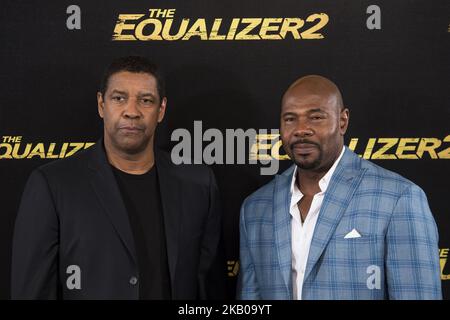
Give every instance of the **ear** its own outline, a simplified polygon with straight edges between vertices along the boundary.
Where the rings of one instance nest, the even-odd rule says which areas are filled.
[[[168,98],[164,97],[161,102],[158,112],[158,123],[162,122],[163,118],[164,118],[167,104],[167,99]]]
[[[349,121],[349,110],[346,108],[344,108],[344,109],[340,111],[340,118],[339,120],[340,132],[342,136],[346,133],[348,127]]]
[[[103,118],[104,116],[104,104],[103,97],[101,92],[97,92],[97,96],[98,112],[100,117]]]

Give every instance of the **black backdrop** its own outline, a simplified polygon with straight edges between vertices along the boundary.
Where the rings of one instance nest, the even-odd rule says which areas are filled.
[[[426,192],[439,228],[441,261],[444,297],[450,298],[450,267],[446,266],[450,237],[450,222],[448,208],[449,150],[450,145],[449,66],[449,1],[367,1],[345,0],[302,1],[238,0],[216,1],[199,0],[183,1],[2,1],[0,5],[0,132],[0,298],[9,299],[9,286],[11,243],[14,220],[25,181],[33,168],[53,160],[36,153],[22,159],[18,157],[31,143],[31,149],[43,147],[46,154],[53,142],[56,155],[66,142],[95,142],[102,132],[102,124],[96,111],[96,92],[103,69],[115,57],[133,54],[148,56],[164,68],[167,80],[168,109],[165,121],[158,130],[158,144],[169,152],[175,143],[170,141],[171,133],[178,128],[185,128],[193,132],[194,121],[202,121],[203,129],[216,128],[223,132],[227,129],[276,129],[279,125],[280,97],[289,84],[304,74],[321,74],[335,81],[343,92],[344,102],[351,110],[350,125],[345,144],[357,138],[356,152],[362,154],[370,139],[391,138],[393,145],[386,153],[395,159],[371,159],[376,163],[401,174],[421,186]],[[193,20],[204,18],[209,31],[215,18],[223,18],[222,33],[226,34],[232,18],[305,18],[314,13],[326,13],[330,20],[319,32],[324,39],[295,39],[289,34],[281,40],[201,40],[198,35],[184,41],[112,41],[112,35],[120,14],[142,14],[148,17],[149,9],[176,9],[173,19],[175,27],[184,17]],[[240,204],[245,197],[273,177],[260,174],[261,164],[217,164],[213,166],[222,193],[225,215],[224,230],[229,271],[230,297],[233,293],[238,267],[238,220]],[[380,7],[381,29],[369,29],[366,24],[373,14],[366,11],[371,4]],[[80,29],[68,30],[67,21],[73,22],[73,11],[65,12],[73,3],[81,10]],[[436,153],[422,152],[424,143],[436,144]],[[385,143],[378,139],[372,150],[379,150]],[[280,161],[280,171],[289,166],[289,161]],[[401,140],[411,147],[401,151]],[[403,159],[402,152],[417,159]],[[302,31],[315,24],[308,21]],[[17,144],[17,154],[9,152]]]

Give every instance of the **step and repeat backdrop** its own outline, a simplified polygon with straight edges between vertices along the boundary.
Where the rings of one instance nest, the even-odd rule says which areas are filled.
[[[300,76],[317,73],[333,80],[342,91],[344,103],[350,110],[350,125],[344,143],[362,157],[403,175],[424,189],[439,229],[441,273],[444,297],[450,300],[450,268],[448,260],[450,244],[449,178],[450,174],[450,66],[450,1],[315,0],[279,1],[266,0],[114,1],[2,1],[0,9],[0,299],[9,299],[11,248],[14,221],[25,182],[33,169],[46,163],[71,156],[93,145],[102,134],[102,122],[97,113],[96,94],[103,71],[113,58],[128,55],[146,56],[161,66],[166,76],[168,104],[166,117],[157,131],[157,145],[170,152],[185,151],[200,162],[210,165],[215,172],[221,192],[224,214],[224,237],[227,259],[228,294],[233,297],[239,266],[239,241],[238,220],[240,206],[244,198],[292,164],[282,149],[278,131],[281,96],[289,85]]]

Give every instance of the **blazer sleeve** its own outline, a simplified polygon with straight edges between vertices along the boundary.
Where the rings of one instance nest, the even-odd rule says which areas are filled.
[[[240,266],[238,278],[236,298],[240,300],[260,300],[261,297],[255,273],[254,265],[252,261],[251,255],[249,249],[248,237],[246,228],[245,217],[245,212],[246,202],[245,200],[241,208],[240,217]]]
[[[410,300],[433,299],[442,299],[439,256],[438,237],[437,227],[429,207],[425,193],[417,185],[411,185],[404,190],[397,202],[389,224],[386,236],[386,279],[389,299],[406,299]]]
[[[202,237],[199,266],[198,279],[199,292],[198,293],[198,298],[204,300],[222,300],[226,298],[226,264],[222,239],[222,213],[220,203],[219,191],[212,170],[208,169],[209,173],[209,210]]]
[[[11,299],[56,299],[58,291],[58,272],[57,261],[59,245],[58,237],[59,231],[59,222],[50,190],[47,182],[42,172],[38,168],[30,176],[26,184],[15,223],[12,250],[11,281]]]

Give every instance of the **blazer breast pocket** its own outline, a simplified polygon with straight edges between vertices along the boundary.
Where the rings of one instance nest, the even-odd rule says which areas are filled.
[[[328,246],[329,252],[335,259],[349,262],[350,263],[358,263],[367,264],[380,263],[384,258],[384,237],[380,235],[365,235],[363,234],[359,237],[349,238],[345,238],[345,235],[335,235],[330,241]]]

